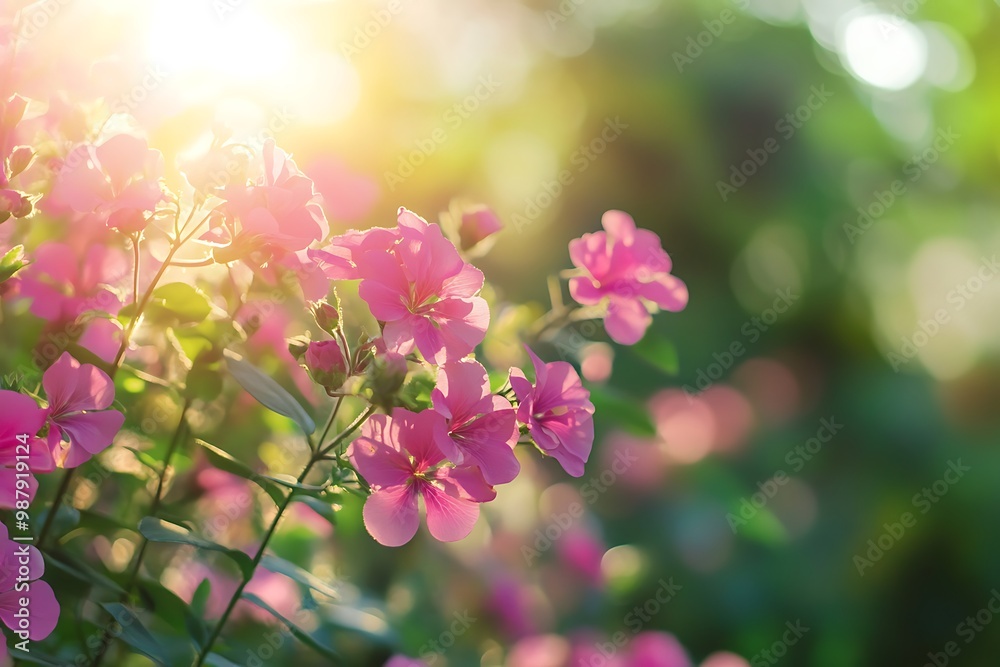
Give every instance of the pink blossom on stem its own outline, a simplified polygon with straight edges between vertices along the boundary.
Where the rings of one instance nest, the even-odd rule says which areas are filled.
[[[489,311],[486,301],[477,295],[485,282],[482,272],[462,260],[453,244],[444,238],[438,225],[428,223],[406,209],[400,209],[398,220],[400,239],[388,250],[369,250],[356,260],[362,279],[358,293],[368,304],[374,317],[385,324],[383,336],[388,349],[405,355],[417,348],[425,358],[439,364],[468,355],[484,338],[489,322]]]
[[[422,495],[426,510],[428,530],[436,539],[451,542],[467,537],[479,515],[478,503],[492,500],[495,496],[493,489],[483,483],[479,475],[447,466],[446,460],[437,443],[448,438],[446,421],[441,415],[431,410],[416,413],[396,408],[391,415],[373,415],[361,426],[361,434],[348,448],[348,455],[355,467],[374,489],[365,504],[363,516],[366,527],[375,540],[386,546],[399,546],[411,541],[420,524],[418,500]]]
[[[570,295],[579,303],[586,306],[607,303],[605,327],[610,337],[617,342],[626,345],[635,344],[641,339],[652,320],[650,312],[652,306],[675,312],[683,310],[688,301],[688,291],[684,282],[670,274],[672,264],[657,235],[652,231],[636,228],[633,218],[624,212],[612,210],[602,216],[604,231],[585,234],[569,243],[571,261],[584,274],[569,280]]]
[[[108,447],[124,423],[124,416],[120,411],[108,409],[114,400],[115,393],[114,384],[108,375],[93,365],[81,364],[67,353],[63,353],[57,361],[44,373],[42,382],[49,404],[45,414],[49,425],[48,443],[57,462],[64,468],[75,468]]]
[[[58,174],[53,190],[53,196],[79,213],[96,213],[104,219],[108,227],[115,228],[124,233],[141,232],[148,223],[150,215],[165,197],[159,182],[163,169],[163,158],[160,152],[149,148],[145,140],[123,133],[110,138],[100,145],[82,145],[70,152]]]
[[[536,378],[535,385],[531,384],[520,369],[511,369],[510,382],[519,402],[517,417],[518,422],[526,425],[532,438],[542,452],[555,458],[570,476],[581,477],[593,445],[594,435],[593,414],[595,409],[589,398],[590,394],[583,386],[579,376],[571,364],[561,361],[546,363],[540,360],[531,350],[527,349],[534,366]]]
[[[507,399],[492,394],[486,369],[474,360],[465,359],[445,364],[439,373],[436,387],[431,394],[433,409],[446,418],[448,426],[447,438],[438,443],[441,450],[455,462],[477,467],[487,484],[501,484],[510,482],[517,476],[520,466],[513,451],[519,435],[513,407]]]

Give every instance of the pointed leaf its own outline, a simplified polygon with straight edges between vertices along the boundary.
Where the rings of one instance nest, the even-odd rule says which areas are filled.
[[[295,637],[316,651],[330,660],[338,664],[341,662],[341,657],[335,650],[321,643],[309,633],[282,616],[280,613],[260,598],[252,593],[244,593],[243,598],[270,613],[284,624]]]
[[[210,463],[218,469],[243,478],[253,482],[262,488],[278,506],[285,501],[285,494],[279,487],[277,482],[266,476],[260,475],[254,471],[248,466],[234,458],[226,452],[198,438],[196,442],[203,448]]]
[[[121,629],[120,639],[137,651],[150,658],[160,665],[168,665],[164,658],[165,653],[163,649],[152,635],[145,627],[134,612],[120,603],[104,603],[100,605],[117,621]]]
[[[195,535],[185,528],[156,518],[147,516],[142,519],[139,525],[139,532],[151,542],[182,544],[190,545],[200,549],[223,553],[235,562],[245,577],[249,579],[253,573],[254,567],[252,559],[246,554],[241,551],[228,548]]]
[[[271,554],[266,554],[259,564],[271,571],[284,575],[298,582],[331,598],[340,599],[340,594],[334,587],[289,561]]]
[[[315,423],[293,396],[278,383],[238,355],[226,349],[225,356],[229,370],[238,383],[259,402],[269,409],[294,421],[307,435],[312,433],[315,429]]]

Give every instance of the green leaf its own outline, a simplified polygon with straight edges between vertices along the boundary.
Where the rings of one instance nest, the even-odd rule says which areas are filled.
[[[321,498],[309,495],[296,495],[295,500],[304,504],[311,508],[315,512],[335,526],[337,525],[336,518],[336,512],[331,503]]]
[[[208,667],[242,667],[239,665],[231,661],[216,653],[210,653],[206,658],[205,665]]]
[[[252,593],[244,593],[243,598],[270,613],[288,627],[289,631],[300,641],[304,643],[320,654],[332,661],[339,664],[341,661],[341,656],[333,649],[323,644],[306,631],[294,624],[257,596]]]
[[[286,576],[300,583],[329,597],[336,599],[340,599],[340,594],[335,588],[291,562],[277,556],[266,554],[259,564],[269,570]]]
[[[138,585],[142,603],[148,611],[166,622],[173,628],[182,633],[185,638],[193,640],[193,645],[199,647],[207,640],[208,630],[201,616],[196,614],[193,608],[180,598],[174,593],[157,582],[150,580],[141,580]]]
[[[164,665],[168,664],[163,657],[165,652],[153,636],[145,627],[134,612],[120,603],[104,603],[100,605],[118,622],[121,629],[120,639],[137,651],[150,658],[159,664]]]
[[[190,545],[200,549],[222,553],[234,561],[247,579],[252,576],[254,567],[252,559],[246,554],[240,551],[228,548],[195,535],[185,528],[176,524],[168,523],[160,519],[147,516],[140,521],[139,532],[148,540],[152,542],[182,544]]]
[[[216,468],[243,478],[253,482],[262,488],[278,506],[285,501],[285,493],[279,487],[278,483],[270,478],[257,473],[245,464],[237,460],[226,452],[200,439],[196,439],[196,443],[203,448],[210,463]]]
[[[676,348],[672,342],[650,330],[638,343],[632,346],[631,350],[648,363],[670,376],[676,376],[679,371],[679,360]]]
[[[0,283],[4,282],[10,278],[18,271],[29,264],[24,259],[24,248],[21,244],[10,249],[0,260]]]
[[[617,423],[636,435],[649,436],[655,435],[656,429],[642,401],[627,396],[609,388],[593,386],[589,387],[591,394],[590,398],[596,409],[596,413],[600,419],[606,419]]]
[[[56,661],[59,659],[51,656],[44,656],[38,653],[34,647],[31,647],[31,653],[27,653],[23,651],[15,649],[10,649],[10,654],[11,658],[19,663],[23,663],[37,665],[42,665],[46,667],[61,667],[62,663]]]
[[[315,424],[312,419],[290,393],[274,380],[236,354],[226,350],[225,355],[230,372],[240,385],[258,401],[266,407],[276,413],[292,419],[307,435],[312,433],[315,429]]]
[[[57,569],[89,585],[101,587],[120,595],[126,595],[126,591],[114,581],[106,576],[95,570],[80,559],[75,559],[71,562],[64,561],[49,552],[43,554],[45,559],[46,567]]]
[[[200,617],[204,617],[207,604],[211,591],[211,581],[206,578],[199,585],[196,589],[192,597],[191,606],[192,611]]]
[[[189,284],[177,282],[158,287],[153,293],[151,301],[147,306],[147,314],[151,309],[161,309],[172,314],[180,323],[197,323],[206,319],[211,312],[211,305],[205,294]]]

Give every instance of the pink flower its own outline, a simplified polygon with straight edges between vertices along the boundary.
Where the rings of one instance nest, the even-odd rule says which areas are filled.
[[[602,218],[603,232],[589,233],[570,242],[569,249],[572,263],[585,274],[569,281],[571,296],[581,305],[594,305],[607,302],[605,327],[610,337],[618,343],[631,346],[641,339],[651,322],[651,305],[675,312],[683,310],[688,301],[687,287],[681,280],[670,274],[671,260],[662,248],[659,237],[649,230],[637,229],[631,216],[623,212],[613,210],[605,213]]]
[[[264,173],[253,185],[234,184],[226,186],[218,195],[227,201],[218,207],[212,222],[214,229],[205,238],[226,246],[215,251],[217,261],[227,262],[239,259],[250,259],[258,266],[278,257],[303,250],[315,241],[323,239],[329,232],[328,223],[312,181],[301,172],[288,154],[276,147],[272,138],[263,147]]]
[[[44,373],[42,382],[49,404],[46,414],[49,425],[48,443],[57,462],[64,468],[75,468],[108,447],[124,423],[124,416],[120,411],[107,409],[113,402],[115,393],[113,381],[103,371],[90,364],[81,364],[67,353],[63,353],[57,361]]]
[[[16,136],[15,129],[22,119],[27,106],[27,100],[17,95],[4,99],[3,89],[0,89],[0,165],[10,156],[16,142]],[[0,186],[7,186],[7,176],[0,167]]]
[[[139,232],[146,227],[150,214],[165,197],[160,186],[159,179],[163,171],[163,158],[160,152],[149,148],[145,140],[121,133],[109,139],[99,146],[85,145],[75,148],[67,157],[59,173],[53,189],[53,196],[79,213],[98,213],[109,227],[118,229],[124,233]]]
[[[51,587],[40,578],[44,572],[44,561],[41,553],[33,546],[9,539],[7,528],[0,523],[0,619],[22,639],[37,641],[44,639],[54,630],[61,610]],[[18,613],[27,613],[27,630],[22,630]],[[27,576],[23,576],[22,567],[27,571]]]
[[[46,444],[36,437],[45,422],[45,413],[31,397],[12,391],[0,390],[0,508],[13,509],[19,497],[17,493],[17,483],[19,479],[26,481],[28,486],[22,490],[28,496],[20,495],[20,499],[32,501],[37,489],[37,482],[31,473],[51,471],[54,467],[51,454]]]
[[[447,466],[445,457],[436,443],[448,438],[445,419],[436,412],[428,410],[418,413],[396,408],[390,416],[374,415],[362,426],[361,435],[350,446],[348,454],[355,467],[374,489],[362,512],[366,527],[375,540],[386,546],[401,546],[413,538],[419,525],[418,498],[422,495],[426,508],[428,530],[435,538],[442,541],[456,541],[468,536],[479,515],[478,503],[493,500],[495,492],[483,483],[478,475]]]
[[[439,227],[428,223],[406,209],[399,209],[399,240],[387,250],[371,249],[356,260],[362,277],[359,292],[377,320],[385,322],[383,337],[388,349],[405,355],[417,348],[425,358],[439,364],[468,355],[484,338],[489,322],[489,311],[486,301],[477,295],[485,282],[482,272],[462,260],[454,246],[443,236]]]
[[[519,402],[517,420],[527,426],[535,443],[543,453],[554,457],[571,476],[580,477],[584,472],[584,466],[591,452],[594,436],[593,414],[595,409],[575,369],[568,362],[560,361],[545,364],[528,348],[535,370],[536,380],[534,387],[527,379],[521,369],[511,369],[510,382]]]
[[[45,242],[33,252],[32,263],[21,274],[20,296],[32,299],[30,310],[35,316],[60,324],[72,322],[86,311],[96,310],[116,315],[123,305],[114,287],[129,275],[131,268],[126,256],[96,240],[82,253],[63,243]]]
[[[629,649],[628,667],[693,667],[684,648],[673,635],[667,633],[650,631],[641,633],[632,640]]]
[[[448,425],[447,437],[438,443],[440,450],[455,462],[477,467],[488,484],[502,484],[512,481],[521,469],[513,450],[519,436],[514,409],[507,399],[492,394],[486,369],[475,360],[465,359],[445,364],[439,373],[436,387],[431,394],[433,409],[446,418]]]
[[[389,661],[385,663],[384,667],[427,667],[427,663],[421,660],[398,654],[391,657]]]

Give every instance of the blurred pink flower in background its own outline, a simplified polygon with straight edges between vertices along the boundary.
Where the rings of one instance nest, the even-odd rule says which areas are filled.
[[[159,182],[163,172],[163,158],[161,152],[149,148],[145,140],[125,134],[118,134],[98,146],[90,144],[77,147],[67,156],[57,176],[51,195],[80,213],[95,213],[105,221],[108,227],[119,229],[123,233],[141,232],[148,222],[149,215],[165,197]]]
[[[481,204],[467,207],[461,210],[458,222],[458,236],[460,248],[464,251],[472,250],[481,244],[486,247],[485,242],[503,229],[503,224],[495,212],[487,206]]]
[[[49,427],[48,442],[56,462],[65,468],[73,468],[85,462],[108,447],[124,423],[124,415],[116,410],[108,410],[115,398],[114,384],[108,375],[93,365],[81,364],[67,353],[63,353],[57,361],[44,373],[42,382],[49,405],[45,412]]]
[[[276,147],[274,140],[270,138],[263,147],[264,172],[253,185],[229,184],[218,195],[226,201],[217,208],[210,223],[212,230],[201,239],[224,246],[215,250],[216,260],[225,263],[241,259],[249,261],[255,266],[263,265],[272,259],[305,249],[314,242],[324,239],[329,232],[329,226],[321,205],[321,198],[315,191],[313,182],[301,172],[288,154]]]
[[[627,667],[692,667],[692,664],[685,650],[678,640],[671,634],[660,632],[649,631],[638,634],[628,645],[628,659],[626,663]]]
[[[19,296],[31,299],[30,311],[38,317],[56,323],[70,323],[86,311],[101,311],[115,316],[123,304],[114,287],[122,282],[129,274],[131,267],[127,257],[118,249],[96,242],[79,251],[65,243],[49,242],[32,251],[32,264],[19,274]]]
[[[518,409],[518,421],[528,426],[530,434],[542,452],[555,458],[570,475],[577,477],[582,476],[593,445],[594,435],[593,415],[594,408],[576,370],[568,362],[558,361],[545,364],[531,350],[526,348],[534,366],[536,378],[535,385],[531,384],[520,369],[511,369],[510,382],[520,403]]]
[[[402,655],[396,655],[391,657],[389,661],[385,663],[384,667],[428,667],[426,662],[418,659]]]
[[[670,274],[672,264],[657,235],[649,230],[637,229],[632,217],[623,212],[612,210],[605,213],[602,218],[603,232],[589,233],[570,242],[569,251],[572,262],[584,275],[572,278],[569,283],[570,293],[577,302],[586,306],[607,302],[606,329],[610,337],[620,344],[631,345],[640,341],[651,322],[650,304],[669,311],[678,312],[688,304],[688,289],[681,280]]]
[[[537,635],[520,640],[511,648],[504,667],[567,667],[571,651],[570,644],[564,637],[549,635]]]
[[[354,222],[365,218],[372,210],[380,195],[379,187],[376,181],[366,175],[355,172],[338,158],[331,156],[322,156],[310,162],[304,171],[312,178],[318,191],[323,197],[324,206],[333,220],[344,222]]]
[[[750,663],[743,658],[735,654],[726,652],[718,652],[710,655],[702,662],[700,667],[750,667]]]

